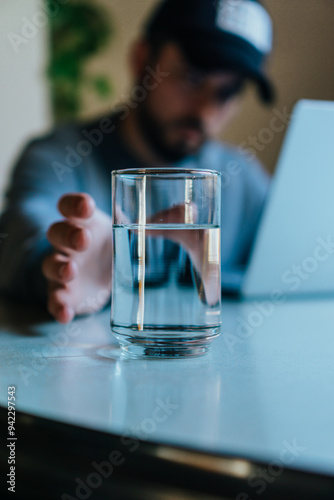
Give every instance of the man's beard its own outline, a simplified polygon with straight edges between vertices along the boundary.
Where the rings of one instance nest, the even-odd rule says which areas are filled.
[[[143,101],[139,105],[136,111],[136,115],[137,123],[144,138],[150,148],[162,159],[167,162],[176,162],[196,153],[205,142],[206,138],[201,121],[195,117],[187,117],[172,121],[166,124],[162,124],[151,112],[147,102]],[[197,146],[191,146],[184,140],[175,141],[174,145],[168,144],[167,138],[168,130],[178,130],[176,129],[188,128],[199,133],[202,137]]]

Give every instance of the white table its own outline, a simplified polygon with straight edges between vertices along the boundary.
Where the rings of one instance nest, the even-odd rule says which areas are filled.
[[[0,342],[1,356],[0,373],[1,385],[0,404],[7,407],[7,386],[16,386],[16,410],[40,417],[93,430],[125,436],[134,436],[157,445],[165,444],[220,455],[236,456],[273,465],[272,474],[290,468],[334,476],[334,298],[292,300],[270,307],[261,301],[224,301],[222,311],[223,328],[221,336],[213,342],[210,354],[192,359],[131,360],[122,358],[116,342],[110,332],[110,312],[106,310],[92,317],[82,318],[65,327],[49,320],[40,319],[36,312],[3,303]],[[256,499],[256,486],[252,490]]]

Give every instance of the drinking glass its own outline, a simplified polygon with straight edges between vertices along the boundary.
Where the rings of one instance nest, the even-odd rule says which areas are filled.
[[[145,168],[112,171],[112,220],[113,228],[111,329],[119,342],[123,353],[131,357],[163,357],[196,356],[207,352],[213,339],[220,334],[221,285],[220,242],[221,182],[220,173],[210,170],[201,170],[166,168]]]

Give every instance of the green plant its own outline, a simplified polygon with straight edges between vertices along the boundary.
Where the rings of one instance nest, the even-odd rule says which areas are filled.
[[[104,74],[90,75],[85,71],[85,64],[90,58],[98,53],[101,48],[105,46],[113,34],[113,30],[109,18],[101,7],[94,6],[87,0],[78,0],[60,6],[58,13],[50,19],[51,56],[48,71],[51,87],[52,104],[54,116],[57,121],[76,118],[81,111],[82,103],[82,89],[88,85],[103,99],[111,94],[111,85],[109,79]]]

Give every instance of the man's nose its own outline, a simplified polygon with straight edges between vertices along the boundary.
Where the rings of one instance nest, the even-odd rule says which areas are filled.
[[[191,103],[193,115],[199,118],[204,122],[211,118],[215,113],[217,109],[217,103],[214,96],[213,92],[208,89],[204,87],[200,88],[193,94]]]

